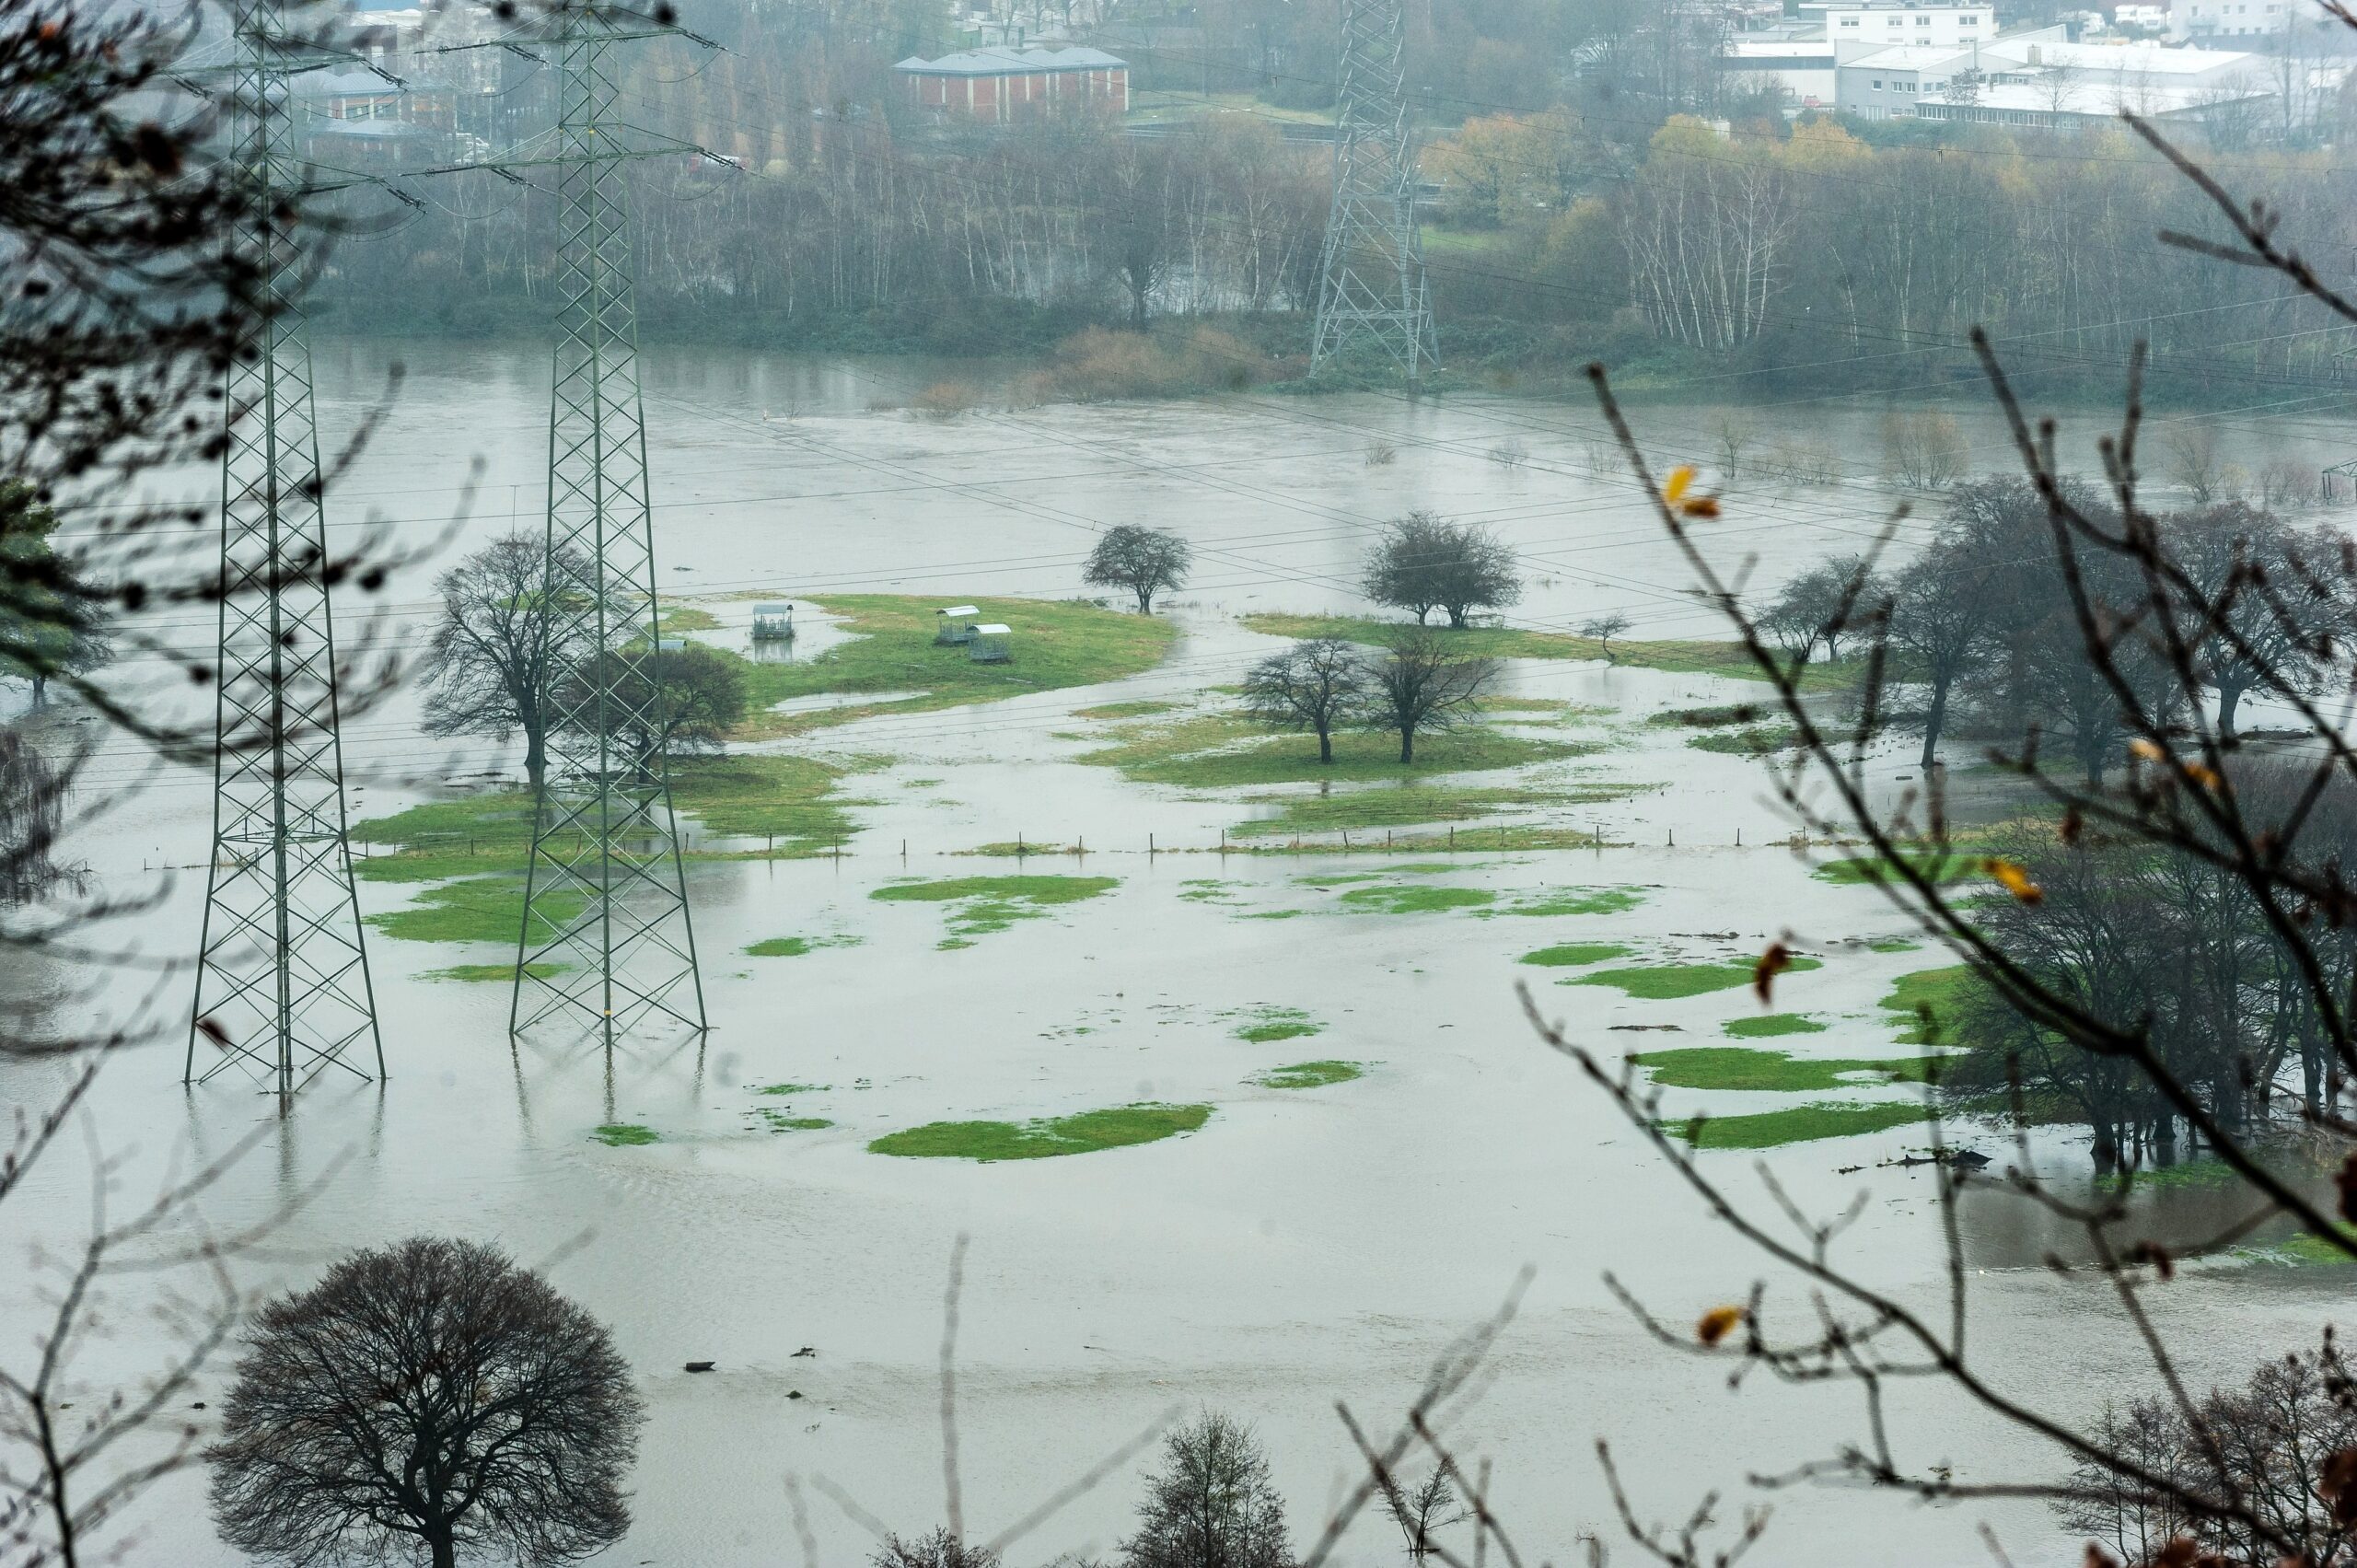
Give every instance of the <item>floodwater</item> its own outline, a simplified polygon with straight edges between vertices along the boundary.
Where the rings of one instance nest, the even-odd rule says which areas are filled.
[[[1396,877],[1520,897],[1574,885],[1638,890],[1619,914],[1364,913],[1305,877],[1383,871],[1373,856],[1220,856],[1216,842],[1252,810],[1081,767],[1078,709],[1227,683],[1275,644],[1237,625],[1242,611],[1353,609],[1354,563],[1384,518],[1420,505],[1494,526],[1534,576],[1515,624],[1558,628],[1620,610],[1639,637],[1713,635],[1686,573],[1607,460],[1592,408],[1497,399],[1280,398],[981,412],[937,424],[888,409],[946,371],[903,362],[798,362],[698,352],[648,355],[647,412],[664,587],[706,597],[739,639],[745,594],[1074,595],[1089,531],[1120,521],[1177,528],[1196,544],[1197,577],[1167,609],[1185,634],[1163,668],[1118,684],[839,726],[794,745],[891,761],[850,781],[858,831],[842,859],[691,866],[712,1034],[603,1052],[562,1038],[508,1045],[505,990],[419,977],[502,952],[373,938],[389,1081],[316,1089],[285,1121],[240,1084],[182,1090],[176,1046],[128,1054],[101,1076],[92,1121],[118,1213],[168,1172],[257,1139],[203,1201],[224,1232],[305,1199],[238,1278],[257,1294],[303,1282],[343,1249],[435,1230],[499,1241],[610,1323],[649,1402],[631,1537],[599,1562],[714,1567],[801,1561],[788,1475],[826,1477],[905,1534],[942,1518],[941,1305],[952,1244],[969,1235],[956,1411],[968,1527],[986,1536],[1023,1515],[1173,1407],[1219,1406],[1258,1425],[1304,1542],[1355,1471],[1336,1402],[1387,1430],[1438,1353],[1532,1276],[1477,1399],[1451,1415],[1458,1452],[1493,1462],[1495,1504],[1528,1562],[1569,1562],[1613,1516],[1593,1444],[1608,1439],[1642,1517],[1682,1520],[1707,1490],[1776,1508],[1762,1562],[1980,1563],[1985,1524],[2017,1562],[2076,1561],[2033,1504],[1931,1505],[1816,1485],[1745,1491],[1866,1435],[1850,1390],[1725,1383],[1725,1366],[1659,1347],[1607,1290],[1608,1271],[1674,1325],[1745,1294],[1762,1270],[1592,1086],[1535,1038],[1515,988],[1597,1049],[1716,1042],[1747,992],[1642,1002],[1515,959],[1555,942],[1627,942],[1650,958],[1747,957],[1787,931],[1825,967],[1783,979],[1777,1001],[1831,1028],[1775,1042],[1808,1055],[1893,1054],[1882,993],[1941,956],[1867,948],[1902,931],[1877,893],[1812,879],[1754,763],[1691,749],[1643,714],[1734,695],[1714,679],[1569,664],[1517,665],[1516,691],[1601,709],[1609,749],[1532,774],[1607,796],[1574,817],[1625,847],[1587,854],[1485,854],[1471,830],[1446,868]],[[336,523],[450,554],[535,517],[545,450],[542,356],[434,345],[406,348],[407,380],[334,501]],[[2002,1390],[2069,1418],[2146,1389],[2135,1346],[2099,1287],[2039,1269],[2046,1234],[2003,1200],[1968,1214],[1975,1358]],[[1846,456],[1844,482],[1791,490],[1738,480],[1710,548],[1764,580],[1874,536],[1897,497],[1873,475],[1882,407],[1824,400],[1747,410],[1762,442],[1796,430]],[[103,891],[155,898],[109,933],[158,962],[188,949],[200,904],[210,781],[145,769],[110,743],[93,777],[128,791],[75,846]],[[1944,1275],[1927,1178],[1885,1161],[1922,1140],[1904,1131],[1773,1150],[1758,1159],[1812,1213],[1866,1198],[1840,1249],[1872,1282],[1940,1316]],[[2304,1342],[2342,1294],[2336,1271],[2197,1265],[2152,1302],[2199,1382]],[[1145,1098],[1214,1106],[1199,1132],[1137,1148],[1010,1165],[885,1158],[867,1140],[933,1120],[1052,1115]],[[870,899],[891,877],[1012,871],[958,853],[1018,836],[1091,850],[1024,868],[1116,877],[1111,892],[944,952],[941,907]],[[2049,1475],[2061,1462],[1929,1380],[1895,1390],[1889,1422],[1900,1462],[1982,1483]],[[424,742],[406,692],[351,726],[357,816],[396,810],[429,782],[504,775],[516,759],[487,745]],[[64,1024],[174,1016],[187,977],[26,963],[11,981]],[[79,1143],[60,1149],[0,1225],[1,1256],[79,1241],[94,1180]],[[200,1474],[180,1474],[117,1524],[134,1562],[233,1562],[203,1523]],[[1111,1551],[1136,1499],[1133,1462],[1024,1539],[1015,1562]],[[168,1342],[134,1276],[79,1364],[92,1397],[156,1365]],[[322,427],[350,429],[383,387],[388,351],[375,344],[321,350]],[[1648,449],[1709,461],[1716,408],[1638,411]],[[1283,1092],[1248,1080],[1302,1056],[1372,1063],[1358,1082]],[[870,1540],[842,1509],[805,1488],[820,1562],[854,1562]],[[752,1118],[778,1082],[827,1086],[790,1102],[832,1128],[772,1134]],[[1241,1014],[1299,1008],[1324,1032],[1268,1046],[1236,1038]],[[1702,1167],[1778,1226],[1750,1154],[1713,1154]],[[422,569],[398,582],[377,633],[396,648],[428,604]],[[2304,461],[2338,460],[2331,426],[2269,418],[2266,432]],[[0,1105],[42,1104],[63,1067],[0,1066]],[[749,943],[791,935],[859,939],[788,960],[744,957]],[[1347,1539],[1346,1562],[1395,1561],[1397,1539],[1370,1516]],[[22,1326],[39,1278],[0,1276],[0,1318]],[[1979,467],[2003,461],[1996,424],[1960,410]],[[615,1120],[656,1129],[657,1144],[612,1149],[587,1135]],[[1804,1290],[1771,1273],[1771,1313],[1802,1326]],[[1669,1110],[1756,1109],[1724,1096],[1671,1095]],[[364,884],[364,908],[400,908],[415,889]],[[1884,788],[1911,771],[1904,749],[1876,763]],[[2063,1169],[2083,1154],[2060,1138],[2039,1155]],[[190,1396],[220,1408],[221,1366]],[[831,633],[806,612],[804,655]]]

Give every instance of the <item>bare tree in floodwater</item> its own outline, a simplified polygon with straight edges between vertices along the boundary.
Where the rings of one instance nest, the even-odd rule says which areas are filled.
[[[1339,637],[1305,640],[1260,662],[1247,676],[1243,691],[1245,707],[1260,722],[1281,729],[1313,732],[1318,739],[1320,764],[1332,763],[1332,732],[1353,723],[1366,702],[1371,682],[1365,653]]]
[[[1412,765],[1416,735],[1454,730],[1476,716],[1480,699],[1494,685],[1500,669],[1496,660],[1463,653],[1445,633],[1420,627],[1401,633],[1390,641],[1386,654],[1372,663],[1364,721],[1369,727],[1399,734],[1400,743],[1399,762]]]
[[[527,779],[537,792],[545,776],[553,672],[569,669],[584,650],[560,645],[559,628],[579,625],[577,617],[553,613],[548,583],[580,580],[586,573],[577,561],[552,575],[545,540],[521,531],[493,541],[440,575],[435,585],[442,609],[419,668],[427,682],[423,726],[427,734],[439,737],[479,735],[503,744],[517,731],[524,736]]]

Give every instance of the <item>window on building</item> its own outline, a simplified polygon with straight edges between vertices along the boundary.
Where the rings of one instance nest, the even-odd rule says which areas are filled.
[[[1840,25],[1843,27],[1853,28],[1860,25],[1860,19],[1855,17],[1844,17],[1840,19]]]
[[[1871,86],[1875,90],[1879,90],[1883,88],[1884,84],[1881,79],[1875,79],[1871,82]]]

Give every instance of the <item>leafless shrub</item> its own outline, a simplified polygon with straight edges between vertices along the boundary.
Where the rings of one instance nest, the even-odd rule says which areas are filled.
[[[1378,437],[1369,442],[1364,449],[1363,458],[1364,466],[1370,467],[1388,466],[1397,460],[1398,450],[1395,445],[1386,439]]]
[[[1527,463],[1529,457],[1528,447],[1517,437],[1510,436],[1492,446],[1485,454],[1491,462],[1508,468],[1518,468]]]
[[[1939,410],[1893,411],[1884,417],[1883,434],[1886,470],[1912,489],[1942,490],[1964,475],[1968,451],[1955,416]]]

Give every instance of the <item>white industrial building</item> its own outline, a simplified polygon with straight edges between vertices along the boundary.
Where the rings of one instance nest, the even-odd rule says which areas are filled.
[[[1837,108],[1864,119],[1939,119],[2025,127],[2061,127],[2114,121],[2123,109],[2154,119],[2194,118],[2274,96],[2266,61],[2247,52],[2139,43],[2073,43],[2051,37],[2050,30],[1960,49],[1896,48],[1862,55],[1840,65],[1837,77]]]
[[[2245,51],[2183,44],[2185,38],[2233,37],[2280,30],[2292,0],[2172,0],[2133,18],[2140,25],[2166,17],[2170,43],[2119,39],[2074,43],[2061,25],[2000,34],[1992,6],[1985,5],[1884,5],[1802,0],[1799,17],[1732,35],[1718,63],[1723,75],[1779,82],[1797,109],[1832,109],[1866,119],[1936,119],[2028,128],[2061,128],[2115,120],[2122,109],[2156,119],[2191,119],[2247,109],[2281,92],[2279,62]],[[2313,101],[2324,75],[2294,98]],[[2338,67],[2319,65],[2312,69],[2338,80]]]

